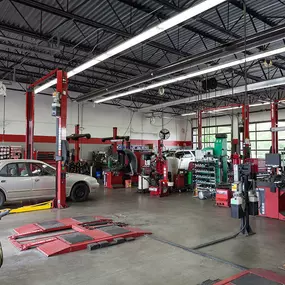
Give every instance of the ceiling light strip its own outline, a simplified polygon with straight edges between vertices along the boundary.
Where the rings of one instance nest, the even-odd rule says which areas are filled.
[[[134,89],[124,92],[100,99],[93,101],[96,103],[100,103],[126,96],[141,92],[174,83],[199,76],[217,71],[252,61],[262,59],[267,57],[285,52],[285,47],[284,47],[273,50],[262,53],[259,53],[248,57],[215,66],[198,71],[189,73],[181,76],[175,77],[174,78],[162,81],[143,87]]]
[[[96,57],[73,69],[67,73],[67,77],[69,78],[101,62],[122,52],[157,35],[171,28],[210,9],[226,1],[227,0],[206,0],[201,3],[189,8],[167,20],[166,20],[134,37],[128,40],[127,40],[104,53]],[[56,81],[52,80],[41,86],[35,89],[35,93],[38,93],[56,84]],[[45,86],[45,89],[42,87]]]

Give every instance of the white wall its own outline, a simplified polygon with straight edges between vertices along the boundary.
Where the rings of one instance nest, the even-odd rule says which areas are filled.
[[[144,114],[135,112],[131,121],[132,112],[127,109],[104,105],[96,105],[95,109],[92,103],[86,103],[81,106],[80,104],[79,122],[82,129],[82,133],[90,133],[92,138],[99,138],[112,136],[112,127],[118,127],[118,135],[130,135],[131,139],[144,140],[157,140],[159,131],[162,127],[162,122],[160,118],[156,118],[155,123],[150,123],[150,118],[145,118]],[[5,134],[25,135],[25,114],[26,110],[25,95],[25,91],[11,91],[7,90],[6,107],[6,130]],[[55,118],[51,116],[51,106],[52,100],[51,96],[43,95],[36,95],[35,102],[35,135],[44,136],[55,136]],[[170,130],[171,136],[169,140],[174,141],[191,141],[191,126],[187,118],[180,118],[176,119],[170,118],[164,118],[164,127]],[[69,100],[68,105],[67,134],[74,134],[74,126],[78,121],[78,104]],[[2,121],[4,109],[3,101],[3,97],[0,97],[0,134],[2,134]],[[36,144],[36,149],[43,150],[48,146]],[[19,89],[20,87],[17,83],[12,86],[6,86]],[[78,95],[70,93],[72,97]],[[90,149],[90,145],[83,148]]]

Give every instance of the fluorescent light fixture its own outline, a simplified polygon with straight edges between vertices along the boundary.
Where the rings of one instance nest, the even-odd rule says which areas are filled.
[[[205,110],[204,113],[213,113],[232,110],[243,108],[240,106],[233,106],[235,107],[223,108],[212,110],[208,110],[210,111]]]
[[[272,133],[273,132],[285,131],[285,127],[274,127],[270,129]]]
[[[231,96],[234,94],[242,93],[246,91],[251,91],[264,89],[278,86],[285,85],[285,77],[278,78],[267,80],[259,82],[241,86],[220,90],[214,91],[193,96],[185,98],[167,102],[154,105],[146,107],[139,109],[140,112],[148,112],[154,110],[161,109],[172,106],[184,104],[188,104],[196,102],[203,100],[215,99],[221,97]],[[257,104],[252,104],[255,105]]]
[[[125,41],[104,53],[98,56],[97,56],[83,64],[68,72],[68,78],[73,76],[101,62],[132,47],[144,41],[161,33],[166,30],[179,24],[204,12],[226,1],[227,0],[206,0],[201,3],[189,8],[167,20],[166,20],[134,37],[130,39]],[[35,93],[38,93],[56,84],[51,81],[44,85],[48,86],[44,89],[35,88]]]
[[[249,107],[255,107],[259,106],[268,105],[271,103],[269,102],[265,102],[263,103],[258,103],[249,105]]]
[[[34,93],[36,94],[41,92],[51,87],[57,83],[57,79],[54,79],[42,85],[37,88],[36,88]]]
[[[190,113],[181,114],[181,116],[189,116],[196,115],[196,113],[194,112]]]
[[[259,53],[255,55],[249,56],[248,57],[215,66],[198,71],[190,73],[170,79],[151,84],[145,87],[138,88],[117,94],[104,98],[96,100],[95,99],[95,103],[100,103],[111,100],[117,98],[122,97],[133,94],[163,86],[181,81],[199,76],[221,70],[227,68],[246,63],[252,61],[268,57],[273,55],[278,54],[285,52],[285,47],[284,47],[273,50],[262,53]]]
[[[234,106],[232,107],[226,108],[222,108],[213,110],[209,110],[208,111],[206,110],[202,112],[204,113],[213,113],[232,110],[239,109],[243,108],[241,107],[243,106]],[[271,103],[269,102],[264,102],[266,103],[262,103],[252,104],[248,106],[250,107],[254,107],[258,106],[267,105]],[[195,112],[191,113],[181,114],[181,116],[187,116],[196,115],[196,113]]]

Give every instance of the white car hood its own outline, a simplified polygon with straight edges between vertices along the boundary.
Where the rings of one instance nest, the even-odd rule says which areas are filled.
[[[93,177],[85,175],[74,173],[67,173],[67,178],[72,179],[81,180],[85,180],[90,178],[91,180]]]

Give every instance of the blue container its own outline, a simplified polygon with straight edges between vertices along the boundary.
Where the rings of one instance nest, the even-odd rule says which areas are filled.
[[[96,178],[101,178],[102,174],[102,172],[100,171],[96,171],[96,175],[95,173]]]

